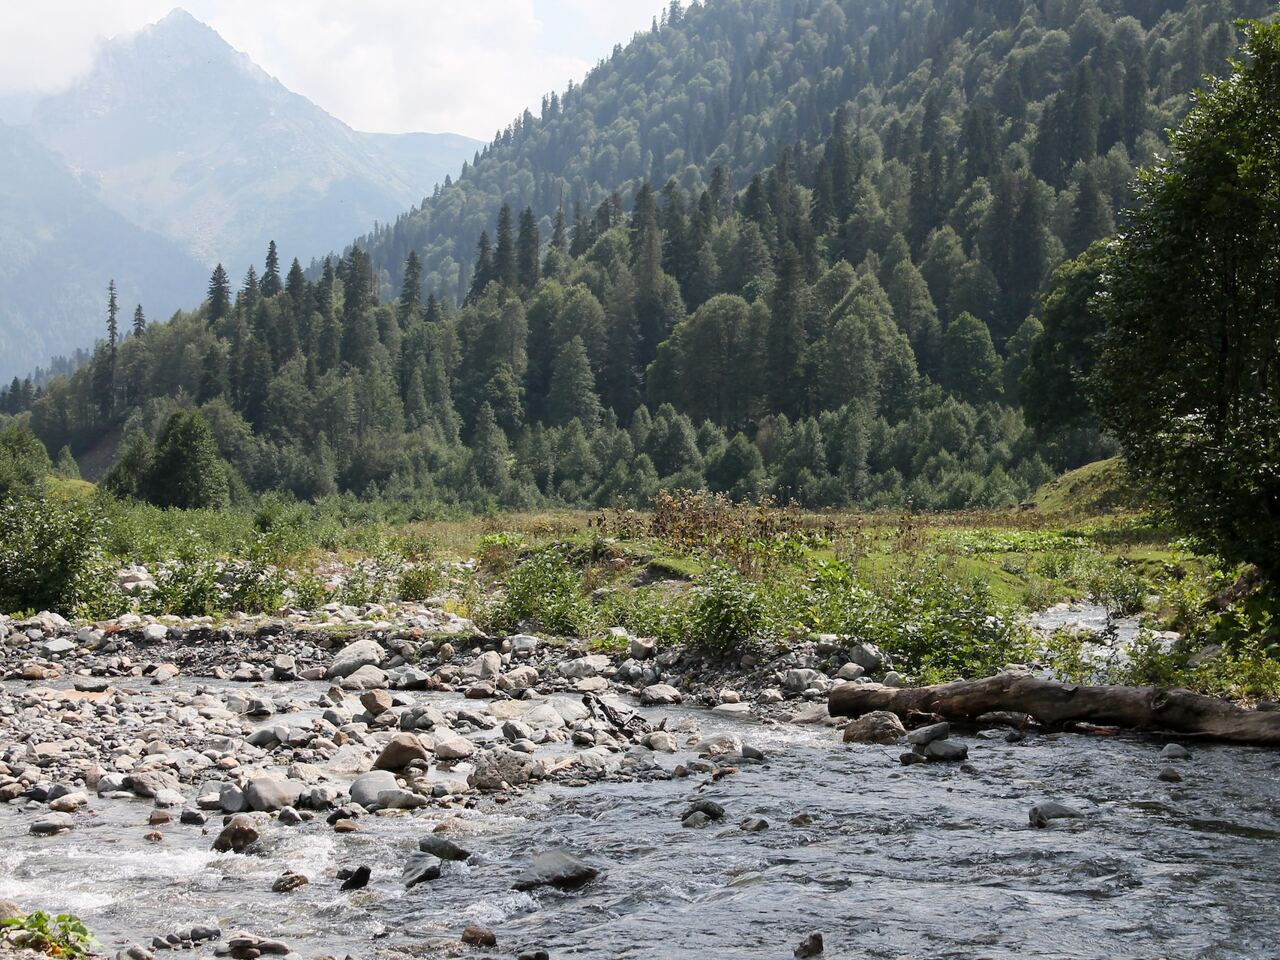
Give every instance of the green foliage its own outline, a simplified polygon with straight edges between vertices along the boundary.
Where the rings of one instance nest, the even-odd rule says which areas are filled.
[[[78,502],[59,502],[49,499],[0,501],[0,611],[49,610],[68,616],[106,617],[121,605],[113,568],[104,548],[100,517],[94,509]]]
[[[398,579],[396,593],[399,599],[407,601],[423,601],[432,596],[439,587],[440,579],[438,570],[429,563],[419,563],[403,569]]]
[[[24,948],[53,957],[77,960],[90,957],[95,942],[87,927],[78,917],[70,914],[61,914],[54,916],[38,911],[24,916],[0,920],[0,926],[5,932],[8,941]]]
[[[689,606],[687,620],[689,634],[685,640],[691,647],[718,654],[730,655],[740,650],[758,631],[764,621],[764,604],[758,587],[731,568],[715,565],[696,582]]]
[[[534,553],[524,559],[508,573],[498,598],[487,618],[492,629],[514,632],[523,621],[530,621],[549,633],[564,636],[579,636],[588,622],[588,607],[582,592],[582,576],[561,549],[550,547]]]
[[[46,477],[52,468],[47,451],[39,439],[29,429],[13,424],[0,431],[0,501],[35,495],[42,491]]]
[[[1280,269],[1280,156],[1274,138],[1280,119],[1280,24],[1251,24],[1243,58],[1228,77],[1200,97],[1173,137],[1170,155],[1140,177],[1139,202],[1129,225],[1110,250],[1102,307],[1109,326],[1094,377],[1097,414],[1124,444],[1134,476],[1164,500],[1176,522],[1228,559],[1256,563],[1270,578],[1280,577],[1280,417],[1275,355],[1280,336],[1280,303],[1274,281]]]

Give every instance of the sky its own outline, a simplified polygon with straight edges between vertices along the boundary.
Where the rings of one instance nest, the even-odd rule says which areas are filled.
[[[371,132],[448,131],[487,140],[528,106],[536,113],[543,94],[580,80],[591,66],[652,21],[668,0],[183,0],[40,0],[0,0],[0,37],[4,38],[0,67],[0,97],[61,89],[89,68],[98,46],[105,38],[130,33],[162,17],[177,4],[215,29],[231,44],[280,81],[356,129]]]

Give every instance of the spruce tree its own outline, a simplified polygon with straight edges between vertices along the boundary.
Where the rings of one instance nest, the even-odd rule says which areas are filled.
[[[539,229],[531,207],[526,207],[520,218],[517,246],[517,271],[519,288],[527,294],[536,286],[540,278],[540,250]]]
[[[771,410],[793,416],[800,414],[805,404],[806,384],[803,371],[806,344],[802,301],[804,284],[800,255],[793,245],[787,244],[779,255],[778,278],[771,298],[766,347],[766,390]]]
[[[146,331],[146,319],[141,304],[137,304],[134,312],[132,329],[134,336],[139,337],[143,335]]]
[[[499,212],[493,270],[495,279],[510,290],[515,290],[519,281],[512,213],[510,206],[504,202]]]
[[[486,230],[482,230],[477,245],[477,255],[471,285],[465,301],[469,303],[476,301],[483,293],[488,284],[495,278],[490,239]]]
[[[406,260],[404,276],[398,302],[398,318],[402,328],[407,327],[411,317],[421,301],[422,292],[421,275],[421,265],[416,251],[411,250]]]
[[[278,253],[275,241],[271,239],[268,246],[260,287],[261,293],[264,298],[270,298],[281,292],[282,288],[280,274]]]
[[[208,288],[207,297],[209,305],[209,318],[212,323],[224,318],[230,311],[231,303],[230,282],[226,271],[219,262],[212,273]]]

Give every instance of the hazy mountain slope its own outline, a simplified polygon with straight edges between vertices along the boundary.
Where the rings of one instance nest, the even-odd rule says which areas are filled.
[[[16,128],[0,125],[0,293],[0,379],[26,373],[54,355],[89,345],[105,332],[106,287],[110,278],[117,280],[123,312],[131,315],[134,304],[141,301],[151,319],[165,318],[200,295],[206,269],[166,239],[137,227],[106,207],[56,157]]]
[[[270,238],[282,248],[308,255],[342,242],[371,221],[385,219],[422,198],[438,180],[474,154],[475,142],[454,135],[372,136],[356,132],[303,97],[293,93],[224,42],[217,32],[177,9],[155,25],[105,45],[92,71],[67,91],[44,98],[33,107],[32,134],[98,183],[104,201],[129,219],[179,241],[202,262],[223,261],[234,275],[259,258]]]

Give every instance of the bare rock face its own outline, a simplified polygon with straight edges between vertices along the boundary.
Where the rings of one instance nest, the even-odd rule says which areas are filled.
[[[856,719],[845,728],[843,741],[847,743],[888,744],[898,743],[906,734],[906,730],[896,715],[886,711],[873,711]]]

